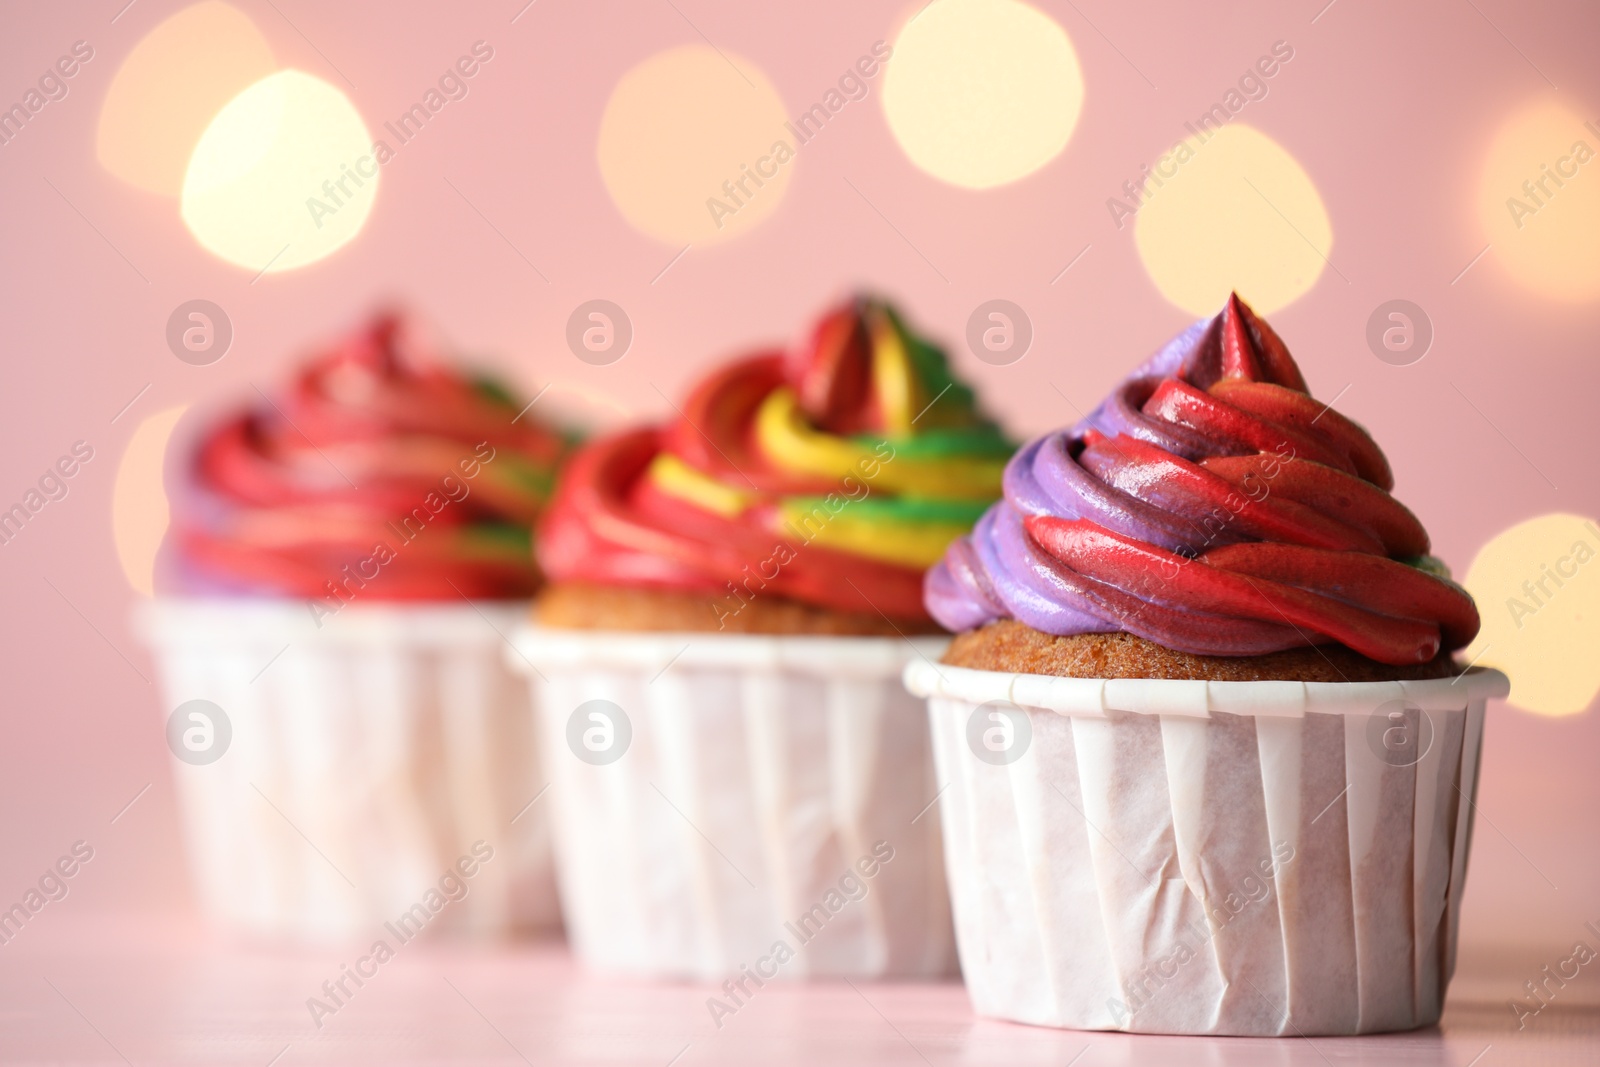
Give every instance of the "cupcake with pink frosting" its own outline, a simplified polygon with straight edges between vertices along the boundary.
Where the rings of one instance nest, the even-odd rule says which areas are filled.
[[[412,325],[388,314],[308,359],[283,389],[259,390],[240,409],[192,421],[180,434],[167,477],[174,518],[158,569],[159,597],[142,612],[141,625],[160,662],[189,844],[203,900],[212,914],[245,931],[310,938],[363,938],[404,913],[464,857],[473,859],[470,892],[442,908],[430,928],[492,933],[550,925],[557,919],[546,825],[537,810],[522,811],[541,786],[525,690],[504,664],[507,631],[526,614],[539,581],[530,538],[568,444],[499,383],[461,370],[422,341]]]
[[[925,600],[932,617],[958,634],[939,664],[912,662],[906,684],[930,700],[958,943],[974,1004],[985,1014],[1049,1025],[1168,1033],[1343,1034],[1410,1028],[1436,1022],[1451,970],[1486,699],[1507,692],[1497,671],[1460,669],[1450,656],[1477,633],[1477,608],[1431,551],[1423,524],[1391,494],[1396,482],[1382,450],[1359,424],[1313,397],[1282,339],[1235,295],[1217,317],[1194,324],[1132,373],[1082,422],[1027,443],[1006,467],[1003,498],[926,575]]]

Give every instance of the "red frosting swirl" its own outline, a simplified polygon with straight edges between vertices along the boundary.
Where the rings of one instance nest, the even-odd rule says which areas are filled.
[[[523,415],[510,395],[493,381],[466,377],[422,352],[395,316],[387,316],[311,360],[277,398],[260,392],[259,402],[205,432],[179,486],[175,527],[180,584],[188,592],[240,592],[304,597],[396,599],[500,598],[529,596],[536,584],[528,533],[546,498],[565,445],[561,437]]]
[[[756,593],[799,600],[821,608],[925,622],[921,591],[922,572],[998,493],[1001,469],[1010,448],[996,427],[977,413],[972,392],[949,376],[942,353],[909,333],[887,305],[859,298],[825,315],[807,342],[789,353],[772,349],[731,363],[703,378],[668,425],[618,433],[586,445],[568,467],[539,534],[539,563],[550,579],[660,588],[725,598],[730,612]]]

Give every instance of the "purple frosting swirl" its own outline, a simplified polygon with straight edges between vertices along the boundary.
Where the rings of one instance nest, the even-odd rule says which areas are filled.
[[[1003,499],[992,506],[969,535],[953,543],[945,558],[927,573],[924,596],[931,615],[945,627],[958,633],[1000,618],[1013,617],[1042,632],[1057,634],[1115,632],[1123,627],[1102,617],[1099,600],[1084,588],[1085,581],[1038,548],[1022,527],[1024,515],[1089,519],[1109,529],[1176,552],[1190,552],[1205,536],[1194,524],[1105,484],[1080,465],[1074,455],[1086,431],[1093,429],[1108,437],[1125,434],[1151,442],[1185,458],[1217,453],[1217,449],[1175,425],[1150,419],[1139,411],[1139,405],[1161,379],[1183,373],[1198,384],[1220,376],[1214,367],[1199,366],[1214,320],[1200,320],[1174,338],[1128,376],[1086,418],[1071,427],[1035,438],[1016,453],[1005,470]]]

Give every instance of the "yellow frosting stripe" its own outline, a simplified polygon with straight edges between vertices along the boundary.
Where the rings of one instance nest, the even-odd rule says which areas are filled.
[[[802,504],[785,503],[779,511],[786,523],[778,532],[806,543],[909,568],[922,569],[932,566],[942,558],[950,543],[970,530],[969,524],[941,522],[908,522],[888,521],[880,517],[852,516],[848,503],[841,511],[832,514],[821,500],[810,500],[810,511]]]
[[[918,394],[918,381],[902,338],[887,315],[880,313],[869,316],[868,322],[872,351],[872,375],[886,430],[890,437],[910,436],[913,431],[912,421],[917,414],[914,408]]]
[[[922,460],[892,453],[890,446],[881,452],[856,441],[818,432],[806,422],[793,391],[785,387],[774,390],[763,402],[756,416],[756,437],[761,448],[773,462],[787,469],[837,480],[848,475],[871,481],[875,488],[912,498],[991,501],[999,494],[1005,460],[951,457],[940,457]]]
[[[860,475],[859,464],[868,459],[877,461],[878,457],[865,447],[855,441],[819,432],[811,428],[800,411],[795,393],[789,387],[779,387],[766,397],[756,415],[756,434],[758,443],[777,464],[791,470],[837,479],[849,474]]]
[[[652,483],[663,492],[690,502],[704,509],[729,518],[737,518],[754,499],[751,494],[729,487],[688,465],[675,455],[667,452],[660,452],[652,461],[647,474]]]

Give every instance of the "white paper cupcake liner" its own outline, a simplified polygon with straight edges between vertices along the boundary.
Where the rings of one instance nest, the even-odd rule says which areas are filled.
[[[1155,1033],[1312,1036],[1400,1030],[1437,1022],[1453,964],[1487,698],[1507,695],[1505,675],[1477,669],[1457,680],[1371,683],[1232,682],[1070,679],[969,670],[916,661],[904,673],[909,690],[930,699],[947,860],[963,974],[976,1009],[983,1015],[1052,1026]],[[1031,738],[1012,763],[985,762],[969,739],[975,712],[980,725],[1020,715]]]
[[[209,700],[224,710],[233,736],[222,756],[203,766],[173,759],[189,855],[203,905],[210,914],[242,933],[317,941],[362,940],[384,935],[382,925],[407,914],[434,930],[484,936],[556,926],[559,920],[546,815],[538,805],[521,812],[541,786],[526,685],[504,665],[505,637],[528,615],[527,603],[349,605],[318,627],[303,601],[166,599],[142,604],[135,623],[156,656],[164,695],[163,720],[187,700]],[[466,856],[473,875],[444,884],[440,880]],[[493,858],[476,864],[486,846]]]
[[[617,634],[528,628],[516,640],[522,657],[509,658],[532,676],[550,794],[559,880],[570,940],[579,959],[598,969],[644,975],[720,979],[749,970],[764,980],[830,976],[942,975],[953,972],[955,957],[935,800],[934,768],[925,710],[899,683],[907,659],[941,655],[944,640],[698,634]],[[632,737],[613,762],[587,763],[569,741],[569,722],[579,707],[597,699],[621,709]]]

